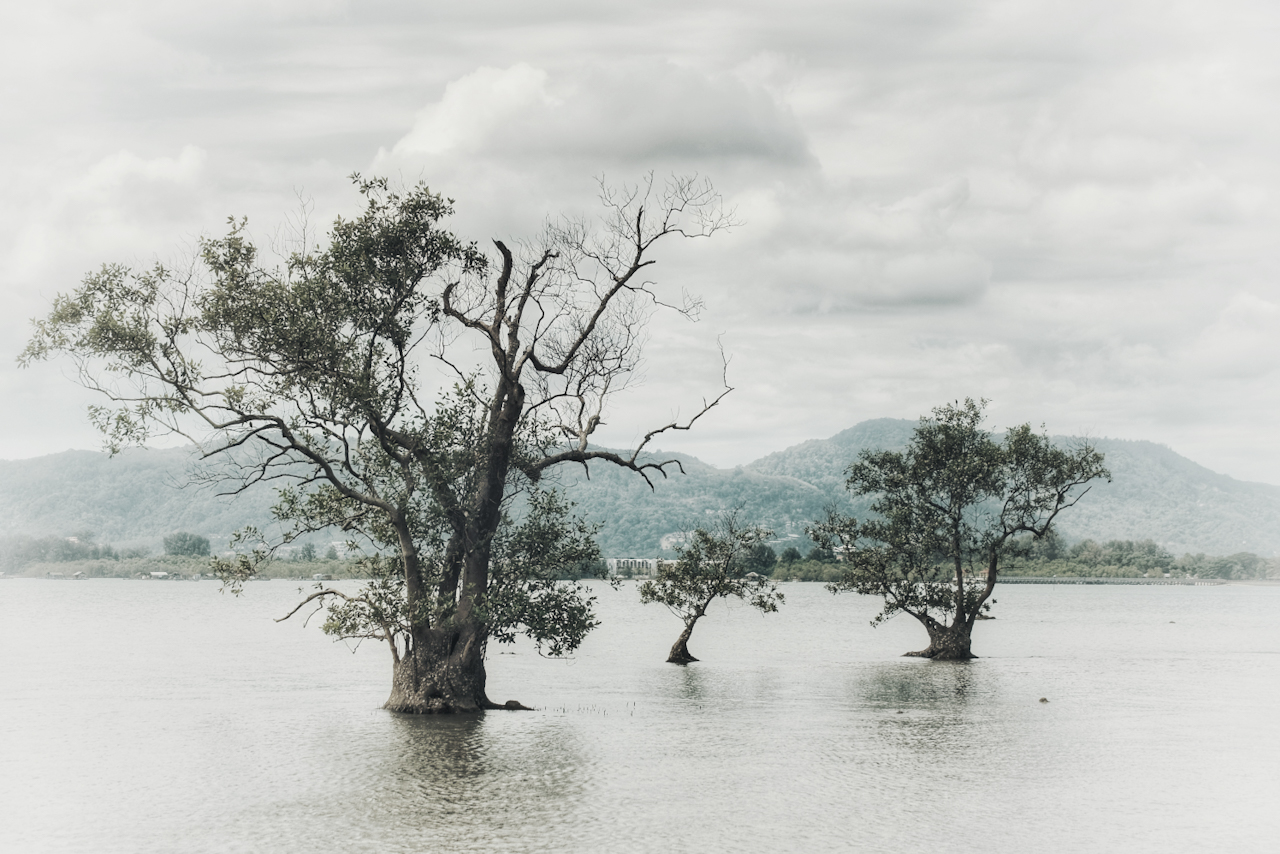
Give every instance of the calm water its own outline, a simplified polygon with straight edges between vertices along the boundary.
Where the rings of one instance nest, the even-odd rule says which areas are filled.
[[[251,584],[242,600],[220,595],[216,583],[70,581],[0,580],[0,850],[21,852],[778,851],[1273,851],[1280,842],[1280,588],[1010,586],[998,591],[997,620],[978,626],[973,664],[943,664],[900,658],[898,653],[925,645],[924,632],[906,618],[872,630],[873,601],[790,583],[782,612],[764,617],[739,605],[718,607],[697,629],[689,648],[704,661],[684,669],[662,663],[680,626],[663,608],[638,604],[634,586],[599,590],[603,624],[573,661],[545,660],[526,647],[490,656],[490,696],[519,699],[539,710],[462,720],[401,718],[380,710],[389,684],[389,654],[373,644],[354,651],[297,622],[274,624],[296,599],[297,582]]]

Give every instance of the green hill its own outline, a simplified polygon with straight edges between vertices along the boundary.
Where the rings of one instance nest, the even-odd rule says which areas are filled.
[[[191,484],[189,476],[195,461],[190,448],[171,449],[131,449],[115,457],[92,451],[70,451],[26,460],[0,461],[0,535],[50,536],[92,533],[99,542],[149,546],[158,551],[163,537],[176,531],[188,531],[208,537],[215,546],[225,545],[233,531],[250,523],[272,531],[270,508],[275,501],[273,490],[257,487],[237,496],[220,496],[217,489]]]
[[[899,448],[909,440],[914,421],[881,419],[863,422],[828,439],[808,441],[733,469],[718,469],[684,455],[656,455],[681,458],[687,474],[655,479],[652,491],[637,475],[605,465],[592,465],[589,478],[580,467],[565,467],[553,477],[588,517],[604,524],[598,540],[608,556],[651,556],[667,550],[674,535],[723,510],[741,506],[744,519],[774,528],[780,540],[791,540],[806,549],[803,528],[833,503],[846,512],[864,513],[866,501],[854,502],[843,488],[845,467],[864,449]],[[93,532],[99,542],[148,546],[158,551],[163,535],[186,530],[209,538],[216,549],[225,544],[233,531],[249,523],[271,532],[272,490],[258,486],[236,497],[219,496],[213,488],[185,485],[194,460],[189,450],[133,450],[112,458],[95,452],[71,451],[28,460],[0,461],[0,536],[66,536]],[[1204,468],[1165,447],[1148,442],[1104,439],[1096,441],[1114,475],[1113,484],[1097,484],[1081,504],[1061,516],[1060,532],[1066,540],[1152,539],[1173,553],[1200,552],[1225,555],[1246,550],[1267,557],[1280,555],[1280,487],[1239,481]]]
[[[1060,517],[1059,532],[1066,540],[1152,539],[1173,553],[1198,552],[1224,555],[1247,550],[1265,556],[1280,555],[1280,487],[1235,480],[1192,462],[1164,446],[1144,441],[1100,439],[1092,441],[1104,453],[1114,481],[1095,484],[1083,501]],[[908,420],[880,419],[862,423],[825,440],[813,440],[765,457],[747,466],[750,470],[772,476],[793,476],[831,493],[843,491],[844,469],[862,449],[892,449],[905,446],[916,423]],[[1077,438],[1057,436],[1054,441],[1065,446],[1081,441]]]

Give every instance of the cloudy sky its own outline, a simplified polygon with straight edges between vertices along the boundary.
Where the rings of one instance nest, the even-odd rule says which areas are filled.
[[[264,242],[306,201],[314,223],[359,210],[347,176],[355,171],[426,183],[458,201],[454,230],[476,239],[533,237],[548,214],[593,212],[595,181],[692,172],[711,177],[743,224],[709,241],[674,245],[658,255],[660,287],[701,293],[707,306],[698,324],[659,319],[652,328],[644,384],[611,408],[605,440],[619,444],[718,390],[718,337],[730,355],[731,397],[694,432],[666,444],[725,467],[880,416],[914,418],[956,397],[989,397],[992,426],[1043,421],[1051,432],[1153,440],[1234,477],[1280,483],[1280,157],[1280,7],[1271,1],[829,0],[822,2],[349,2],[314,0],[5,3],[0,13],[1,133],[0,280],[3,284],[0,457],[18,458],[99,445],[83,414],[91,399],[58,363],[19,371],[13,360],[52,298],[103,262],[181,258],[200,234],[218,234],[229,215],[245,215]]]

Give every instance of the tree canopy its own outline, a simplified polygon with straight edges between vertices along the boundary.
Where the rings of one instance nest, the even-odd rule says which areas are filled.
[[[794,546],[787,546],[778,558],[778,562],[785,564],[791,564],[800,561],[802,557],[798,549]]]
[[[833,547],[843,558],[841,579],[830,587],[883,597],[884,605],[874,624],[903,612],[922,622],[930,635],[930,646],[917,654],[933,658],[969,658],[973,622],[990,607],[1001,560],[1025,549],[1025,540],[1046,537],[1058,515],[1084,497],[1090,481],[1111,477],[1100,454],[1087,442],[1070,449],[1060,448],[1026,424],[1009,429],[999,440],[981,426],[986,401],[967,400],[934,409],[932,416],[921,419],[908,446],[903,451],[864,451],[848,470],[847,487],[856,494],[873,496],[872,517],[861,522],[835,512],[811,530],[818,543]]]
[[[232,220],[226,237],[204,240],[189,268],[104,266],[73,293],[59,296],[21,357],[24,362],[64,354],[76,362],[83,382],[108,398],[90,414],[113,451],[167,431],[195,441],[206,464],[197,476],[238,491],[263,481],[281,487],[275,516],[287,526],[286,540],[335,526],[368,549],[373,583],[359,595],[322,587],[305,600],[331,607],[325,627],[337,635],[387,640],[394,663],[390,709],[411,712],[462,711],[494,707],[485,690],[484,652],[487,642],[526,633],[554,655],[572,650],[594,622],[582,587],[555,582],[551,563],[596,561],[592,528],[573,518],[567,501],[543,485],[543,473],[560,463],[608,463],[650,479],[680,465],[642,455],[655,435],[688,428],[729,390],[704,401],[689,420],[653,426],[630,452],[605,451],[589,444],[613,394],[625,389],[639,361],[645,323],[652,311],[671,307],[692,317],[698,305],[662,297],[648,274],[655,245],[666,237],[705,237],[731,224],[709,183],[681,178],[600,191],[605,214],[598,220],[558,219],[536,240],[512,248],[496,239],[489,253],[444,228],[454,203],[420,184],[398,192],[386,180],[354,178],[365,208],[355,219],[338,219],[321,245],[302,235],[278,263],[265,262],[242,220]],[[254,574],[256,557],[246,553],[217,567],[233,586]],[[451,378],[452,388],[433,392],[431,365]],[[242,549],[260,545],[258,531],[240,534]]]
[[[201,557],[210,555],[211,545],[208,538],[187,532],[177,532],[163,538],[165,554],[172,555]]]
[[[739,522],[734,512],[723,515],[714,527],[695,529],[678,548],[678,560],[659,563],[655,578],[641,583],[639,593],[643,603],[659,602],[684,622],[684,629],[673,646],[667,660],[671,663],[684,664],[698,660],[689,653],[687,645],[695,625],[706,613],[707,609],[716,598],[743,598],[763,613],[776,612],[785,597],[769,578],[750,570],[751,560],[773,535],[772,531],[756,526],[745,526]]]

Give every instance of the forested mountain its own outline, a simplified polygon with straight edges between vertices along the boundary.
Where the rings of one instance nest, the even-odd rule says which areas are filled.
[[[864,422],[827,439],[808,441],[735,469],[719,469],[679,454],[687,474],[655,479],[653,491],[635,474],[603,465],[592,466],[589,479],[581,468],[564,468],[554,478],[585,515],[604,524],[598,539],[607,556],[653,556],[672,544],[671,536],[723,510],[740,506],[743,519],[773,527],[780,539],[791,538],[805,551],[804,527],[834,502],[846,511],[865,512],[865,502],[853,502],[843,488],[844,470],[863,448],[899,448],[909,440],[915,421],[880,419]],[[209,538],[216,549],[224,545],[233,531],[249,523],[270,532],[271,489],[257,488],[233,499],[218,496],[214,490],[184,484],[193,459],[187,450],[133,450],[113,458],[95,452],[73,451],[28,460],[0,461],[0,536],[96,535],[98,542],[158,547],[163,535],[186,530]],[[1098,439],[1115,481],[1097,484],[1079,506],[1063,514],[1059,530],[1066,540],[1152,539],[1173,553],[1200,552],[1225,555],[1246,550],[1264,556],[1280,556],[1280,487],[1234,480],[1198,465],[1167,448],[1150,442]]]
[[[1280,487],[1236,480],[1199,465],[1156,443],[1098,438],[1092,442],[1104,453],[1113,481],[1094,483],[1089,494],[1075,507],[1060,515],[1059,532],[1068,541],[1091,539],[1099,541],[1152,539],[1169,551],[1229,554],[1245,550],[1266,556],[1280,555]],[[826,440],[812,440],[758,460],[747,467],[751,471],[774,476],[793,476],[833,494],[843,491],[844,470],[862,449],[896,449],[908,443],[916,421],[880,419],[861,423]],[[1078,438],[1058,436],[1053,441],[1066,447],[1082,441]]]
[[[232,532],[249,523],[272,531],[270,508],[275,502],[274,491],[258,487],[236,497],[218,496],[218,490],[190,484],[188,475],[195,461],[190,449],[130,449],[115,457],[91,451],[70,451],[26,460],[0,461],[0,535],[50,536],[93,535],[98,542],[159,547],[163,536],[182,530],[208,537],[216,548],[226,544]]]
[[[669,466],[669,478],[653,477],[653,489],[632,472],[606,466],[592,466],[589,479],[579,469],[567,469],[557,474],[558,485],[576,502],[580,513],[603,525],[598,538],[605,555],[652,556],[669,553],[673,537],[726,510],[740,507],[742,520],[772,527],[779,539],[790,538],[809,544],[804,535],[804,526],[820,516],[833,499],[846,509],[850,506],[845,496],[795,477],[764,474],[743,466],[724,471],[685,456],[654,454],[655,459],[681,458],[686,474]]]

